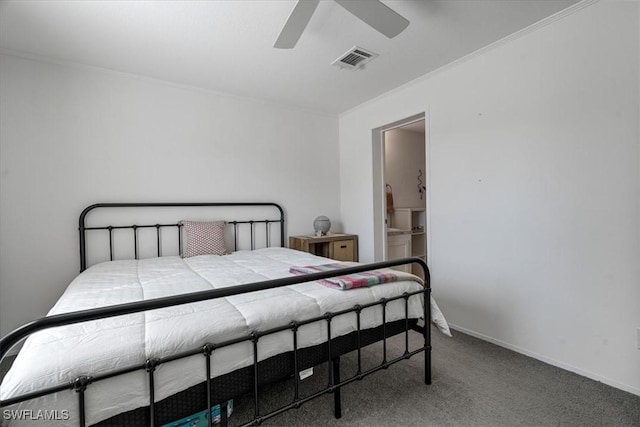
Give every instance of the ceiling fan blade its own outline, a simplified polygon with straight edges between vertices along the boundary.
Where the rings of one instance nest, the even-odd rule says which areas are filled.
[[[389,38],[393,38],[399,34],[409,25],[409,21],[378,0],[334,0],[340,5],[364,22]]]
[[[299,0],[289,16],[274,45],[275,48],[290,49],[294,47],[301,36],[316,8],[320,0]]]

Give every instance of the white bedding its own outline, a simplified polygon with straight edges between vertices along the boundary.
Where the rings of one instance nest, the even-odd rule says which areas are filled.
[[[81,375],[99,375],[115,368],[142,364],[146,359],[161,357],[196,348],[207,342],[215,343],[304,319],[420,289],[418,282],[402,281],[372,287],[343,291],[329,288],[313,282],[118,317],[45,330],[32,335],[26,342],[0,387],[1,399],[65,383]],[[284,248],[269,248],[252,251],[241,251],[225,256],[171,257],[107,262],[90,267],[72,282],[48,315],[241,284],[288,276],[290,266],[317,265],[335,261]],[[87,424],[91,424],[149,403],[148,376],[143,370],[91,384],[86,391]],[[196,356],[161,365],[156,369],[156,402],[205,380],[204,356]],[[48,421],[46,425],[77,425],[77,394],[73,391],[63,391],[54,396],[46,396],[4,409],[19,409],[68,411],[69,420]],[[212,376],[218,376],[253,363],[251,343],[247,342],[214,351],[212,359]],[[258,348],[260,360],[292,349],[292,336],[290,330],[260,338]],[[299,348],[326,342],[326,322],[319,322],[300,328]],[[355,331],[355,315],[344,315],[332,320],[332,337]],[[373,307],[362,311],[361,324],[363,329],[379,326],[382,321],[381,307]],[[387,305],[387,322],[404,318],[404,301],[398,300]],[[446,322],[436,304],[431,300],[432,319],[443,332],[448,333]],[[418,318],[423,312],[420,295],[409,300],[409,317]]]

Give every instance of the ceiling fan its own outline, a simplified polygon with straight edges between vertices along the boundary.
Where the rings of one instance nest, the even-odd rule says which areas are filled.
[[[340,5],[348,11],[364,22],[389,38],[393,38],[399,34],[409,25],[409,21],[378,0],[362,0],[358,1],[350,0],[334,0]],[[290,49],[294,47],[301,36],[312,16],[320,0],[298,0],[274,45],[275,48],[286,49]]]

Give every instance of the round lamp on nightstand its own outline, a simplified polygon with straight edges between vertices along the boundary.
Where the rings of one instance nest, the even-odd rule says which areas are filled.
[[[331,226],[331,223],[328,217],[324,216],[319,216],[314,220],[313,225],[315,231],[318,236],[326,235],[329,230]]]

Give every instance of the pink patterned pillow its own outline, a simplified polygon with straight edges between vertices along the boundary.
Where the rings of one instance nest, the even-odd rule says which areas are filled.
[[[190,257],[209,254],[218,255],[225,255],[226,249],[224,238],[224,231],[225,221],[182,221],[183,227],[184,244],[183,257]]]

